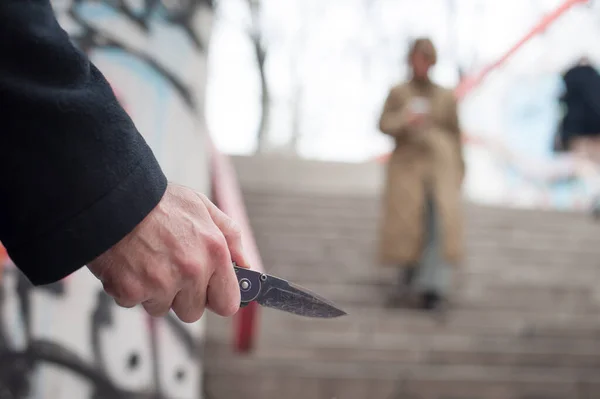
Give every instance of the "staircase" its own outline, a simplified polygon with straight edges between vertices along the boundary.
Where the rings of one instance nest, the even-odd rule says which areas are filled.
[[[527,211],[466,205],[468,258],[458,277],[452,308],[445,322],[415,310],[391,310],[384,307],[385,296],[396,278],[395,271],[374,265],[378,214],[377,183],[381,172],[376,166],[344,166],[295,161],[257,160],[236,158],[249,216],[267,272],[288,279],[329,298],[350,314],[334,320],[315,320],[261,308],[257,347],[250,356],[232,353],[232,321],[208,314],[205,366],[206,399],[554,399],[595,399],[600,397],[600,299],[597,287],[600,277],[600,228],[587,215],[549,211]]]

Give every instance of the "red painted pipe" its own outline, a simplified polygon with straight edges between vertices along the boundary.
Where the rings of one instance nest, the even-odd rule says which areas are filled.
[[[250,226],[240,188],[237,180],[235,171],[229,158],[217,150],[209,136],[207,140],[211,157],[211,171],[213,199],[220,209],[234,220],[239,225],[242,232],[244,249],[253,270],[264,271],[261,258]],[[257,327],[258,308],[256,303],[252,303],[248,306],[241,309],[235,317],[235,349],[239,352],[249,352],[253,347]]]
[[[586,3],[590,0],[566,0],[552,12],[546,15],[520,40],[501,57],[491,64],[486,67],[473,77],[465,79],[459,84],[455,91],[456,96],[460,99],[464,98],[469,92],[482,83],[485,78],[494,70],[499,68],[525,44],[538,34],[544,31],[561,16],[572,7],[578,4]]]

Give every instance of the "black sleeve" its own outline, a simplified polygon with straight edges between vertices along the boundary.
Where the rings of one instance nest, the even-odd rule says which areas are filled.
[[[167,181],[152,152],[116,99],[107,81],[85,55],[73,46],[66,32],[60,28],[48,0],[0,0],[0,239],[16,266],[36,285],[54,282],[74,272],[122,239],[158,204],[166,189]]]

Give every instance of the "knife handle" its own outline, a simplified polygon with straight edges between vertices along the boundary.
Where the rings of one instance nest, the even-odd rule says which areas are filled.
[[[240,307],[244,307],[259,297],[262,286],[261,280],[263,275],[262,274],[252,270],[238,267],[234,261],[233,265],[239,285],[241,297]]]

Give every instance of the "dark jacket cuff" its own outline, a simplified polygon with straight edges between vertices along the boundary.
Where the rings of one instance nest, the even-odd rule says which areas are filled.
[[[167,180],[151,151],[148,147],[148,154],[119,185],[90,207],[47,235],[28,242],[22,242],[18,246],[6,248],[12,260],[35,286],[56,282],[74,272],[103,253],[131,232],[158,204],[165,192],[167,185]]]

